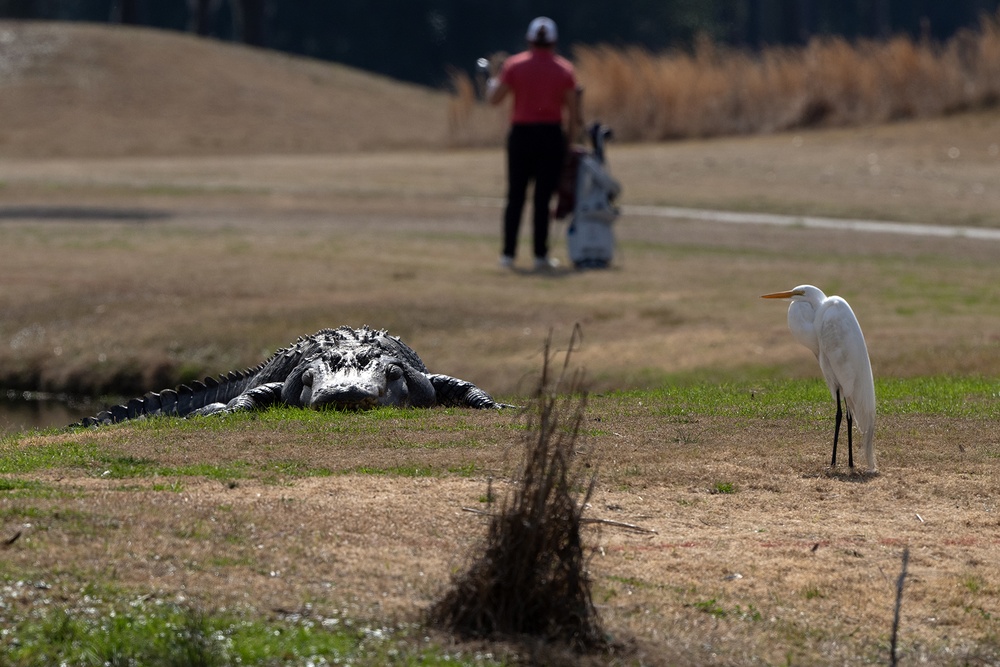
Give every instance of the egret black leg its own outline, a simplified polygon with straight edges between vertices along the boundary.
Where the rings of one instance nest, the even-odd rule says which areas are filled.
[[[836,393],[836,399],[837,407],[835,423],[835,430],[833,442],[833,450],[832,454],[831,467],[836,467],[836,462],[837,446],[838,442],[839,432],[842,420],[842,413],[839,388]]]
[[[854,466],[853,461],[853,447],[852,443],[853,423],[853,418],[849,409],[847,415],[847,423],[849,451],[849,468],[853,470]]]

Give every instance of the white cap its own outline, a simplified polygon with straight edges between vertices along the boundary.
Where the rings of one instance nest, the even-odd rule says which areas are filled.
[[[558,38],[557,28],[555,22],[547,17],[541,16],[532,20],[527,31],[526,38],[529,43],[546,44],[554,44]]]

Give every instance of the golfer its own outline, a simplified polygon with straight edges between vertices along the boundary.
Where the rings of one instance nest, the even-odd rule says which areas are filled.
[[[558,36],[556,25],[549,17],[538,17],[531,21],[526,36],[529,46],[527,50],[510,57],[504,62],[499,75],[488,82],[487,97],[491,104],[500,104],[509,94],[513,95],[511,126],[507,142],[507,165],[508,191],[503,223],[503,247],[499,265],[504,268],[513,268],[519,230],[529,182],[534,181],[533,210],[533,245],[535,270],[547,270],[558,265],[548,254],[548,242],[551,199],[557,187],[567,152],[568,138],[573,139],[578,131],[577,82],[573,66],[554,52]]]

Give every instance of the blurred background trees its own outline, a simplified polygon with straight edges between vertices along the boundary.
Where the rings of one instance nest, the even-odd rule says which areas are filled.
[[[964,28],[976,27],[983,15],[996,13],[1000,0],[713,0],[533,0],[298,0],[289,3],[278,0],[0,0],[0,17],[9,18],[128,23],[188,32],[335,61],[407,81],[434,86],[442,85],[453,68],[471,70],[478,57],[496,51],[513,51],[523,47],[523,32],[529,20],[540,13],[553,17],[560,26],[564,51],[571,45],[639,46],[654,52],[690,48],[701,35],[721,44],[757,50],[768,46],[805,44],[814,36],[839,36],[849,40],[904,35],[914,39],[946,40]]]

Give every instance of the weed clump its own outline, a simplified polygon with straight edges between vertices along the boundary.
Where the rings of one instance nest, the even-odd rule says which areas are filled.
[[[577,651],[594,651],[605,647],[604,635],[592,599],[580,529],[583,510],[594,489],[596,478],[592,475],[586,483],[574,460],[587,397],[580,390],[580,374],[574,374],[566,398],[560,399],[557,394],[566,381],[566,369],[579,329],[574,331],[561,375],[553,382],[549,377],[551,339],[546,341],[542,375],[532,406],[527,409],[528,428],[524,440],[524,459],[510,492],[491,514],[484,542],[474,552],[477,556],[466,571],[456,576],[446,594],[428,611],[429,623],[464,638],[510,638],[529,637],[567,645]]]

